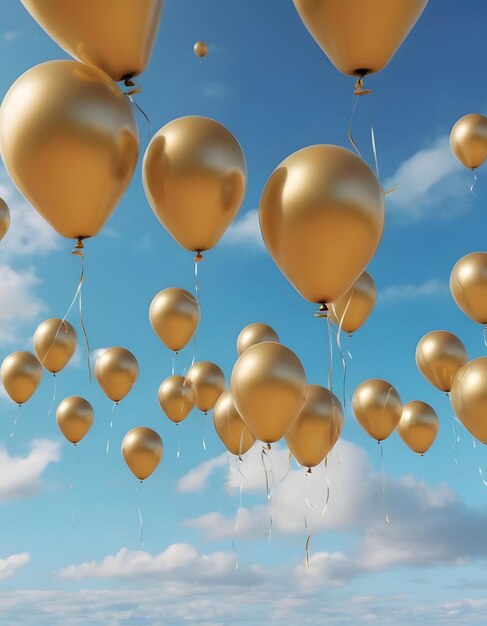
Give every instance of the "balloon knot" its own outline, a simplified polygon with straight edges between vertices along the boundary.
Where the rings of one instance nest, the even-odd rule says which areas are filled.
[[[124,86],[128,88],[128,91],[124,95],[131,96],[141,93],[142,89],[140,85],[136,84],[133,80],[133,74],[127,74],[120,79],[124,81]]]
[[[306,473],[309,475],[312,474],[312,471],[311,467],[309,467]]]
[[[271,449],[271,445],[272,444],[268,443],[266,445],[267,450],[270,451]]]
[[[194,260],[195,262],[199,262],[203,261],[203,255],[201,254],[201,250],[197,250],[195,255]]]
[[[242,457],[240,454],[238,457],[238,461],[243,461]]]
[[[373,92],[371,90],[363,87],[363,79],[365,75],[368,72],[365,72],[358,78],[355,84],[353,94],[355,96],[360,96],[367,95]]]
[[[78,237],[77,242],[74,247],[71,254],[79,256],[83,256],[84,252],[84,248],[83,237]]]
[[[321,302],[316,312],[315,313],[315,317],[322,318],[328,318],[329,314],[329,310],[326,303],[325,302]]]

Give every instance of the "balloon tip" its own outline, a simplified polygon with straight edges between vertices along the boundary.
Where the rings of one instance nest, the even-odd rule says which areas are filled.
[[[316,312],[315,313],[315,317],[320,318],[328,318],[329,314],[329,310],[326,303],[325,302],[321,302]]]
[[[312,474],[312,471],[311,467],[309,467],[306,473],[309,475]]]
[[[202,254],[201,255],[201,250],[197,250],[195,256],[194,255],[194,260],[195,262],[199,262],[203,261],[204,258]]]
[[[71,253],[74,255],[81,256],[83,256],[84,246],[83,239],[85,238],[81,237],[77,237],[77,241]]]

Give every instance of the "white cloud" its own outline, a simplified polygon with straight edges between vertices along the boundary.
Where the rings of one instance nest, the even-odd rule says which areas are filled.
[[[436,279],[431,279],[423,283],[419,284],[391,285],[385,288],[378,293],[378,303],[391,303],[401,301],[417,299],[421,297],[436,296],[443,296],[449,294],[449,285]]]
[[[212,98],[222,98],[226,97],[230,95],[231,91],[230,87],[222,83],[216,82],[208,82],[203,88],[203,93],[205,97]]]
[[[60,443],[49,440],[34,440],[31,444],[31,448],[27,456],[11,456],[6,449],[0,447],[0,502],[3,502],[27,498],[37,493],[41,488],[41,475],[50,463],[57,462],[60,458]]]
[[[471,183],[468,172],[463,168],[451,153],[449,137],[445,135],[436,139],[431,146],[420,150],[401,164],[394,175],[385,182],[384,189],[398,188],[387,196],[386,202],[389,210],[407,220],[416,221],[430,217],[451,217],[462,213],[469,207],[471,200],[469,189]]]
[[[259,214],[257,209],[252,209],[238,218],[230,227],[223,239],[222,242],[228,245],[236,245],[253,248],[257,250],[264,250],[265,248],[261,233],[259,219]]]
[[[12,31],[7,31],[3,33],[2,38],[5,44],[6,43],[10,43],[21,37],[21,31],[15,30],[10,30]]]
[[[186,474],[178,481],[177,486],[178,492],[183,493],[199,492],[207,489],[210,477],[217,468],[224,467],[227,463],[227,454],[223,454],[219,456],[204,462]]]
[[[9,579],[16,575],[19,570],[29,563],[30,559],[29,553],[22,553],[18,554],[15,554],[3,559],[0,558],[0,581],[4,581]]]

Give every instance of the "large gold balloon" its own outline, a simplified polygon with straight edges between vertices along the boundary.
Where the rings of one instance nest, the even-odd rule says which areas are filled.
[[[20,351],[9,354],[3,361],[0,370],[0,376],[6,392],[14,402],[20,405],[26,402],[33,395],[40,383],[42,378],[42,368],[38,360],[31,352]]]
[[[291,426],[285,437],[289,449],[300,465],[310,469],[321,463],[336,443],[342,431],[344,420],[344,413],[340,402],[334,394],[324,387],[317,385],[308,385],[305,402],[298,416]]]
[[[255,438],[243,421],[234,403],[230,390],[225,390],[218,399],[215,405],[213,415],[213,421],[215,429],[220,439],[230,453],[240,457],[248,451],[252,447],[255,442]]]
[[[349,291],[337,301],[330,304],[330,318],[336,325],[347,333],[351,334],[357,330],[363,325],[370,315],[375,305],[377,299],[376,286],[374,281],[368,272],[363,272],[355,282]]]
[[[116,81],[137,75],[143,72],[149,60],[157,33],[164,0],[81,0],[21,0],[24,5],[38,23],[61,47],[78,60],[101,69]]]
[[[450,277],[450,291],[458,307],[469,317],[474,321],[483,324],[487,324],[487,253],[479,252],[475,252],[465,256],[458,261],[453,268]]]
[[[468,357],[465,346],[459,338],[452,333],[445,331],[432,331],[419,340],[416,350],[416,363],[420,371],[431,384],[442,391],[446,392],[450,392],[454,376],[467,361]]]
[[[212,409],[225,388],[225,378],[221,369],[215,363],[204,361],[193,363],[188,372],[186,378],[186,384],[192,387],[194,394],[194,403],[196,407],[205,413]]]
[[[430,448],[434,441],[439,430],[439,420],[437,415],[433,408],[427,403],[420,401],[411,401],[404,405],[401,417],[397,427],[398,434],[410,449],[417,453],[423,455]]]
[[[206,57],[208,53],[208,45],[203,41],[196,41],[193,48],[195,53],[197,57],[202,58]]]
[[[166,416],[173,422],[178,423],[184,420],[193,408],[195,400],[195,392],[193,386],[187,382],[183,376],[177,375],[172,375],[163,381],[159,387],[158,396],[159,403]]]
[[[454,125],[451,131],[450,138],[450,143],[452,151],[459,161],[467,168],[473,170],[481,166],[487,157],[487,117],[480,114],[469,114],[459,119]]]
[[[347,149],[330,145],[316,145],[298,151],[283,161],[274,172],[266,184],[260,203],[260,224],[266,246],[277,265],[302,296],[314,303],[334,303],[346,293],[364,270],[374,255],[381,239],[384,223],[384,194],[376,175],[364,161]]]
[[[152,327],[159,338],[170,350],[179,351],[186,345],[194,334],[198,326],[200,318],[200,309],[198,301],[192,294],[182,288],[168,288],[161,291],[155,296],[150,305],[149,316]]]
[[[264,342],[250,346],[238,359],[231,374],[231,392],[238,411],[249,429],[257,439],[269,444],[277,441],[285,435],[303,407],[307,392],[305,371],[298,357],[288,348],[278,343]]]
[[[46,320],[39,325],[35,331],[33,340],[35,352],[40,363],[49,371],[54,374],[62,370],[69,362],[75,352],[77,343],[77,336],[75,330],[71,324],[58,318],[52,318]]]
[[[90,403],[82,397],[73,396],[65,399],[59,404],[56,414],[57,423],[62,433],[69,442],[76,444],[83,439],[90,429],[94,420],[94,414],[93,409]]]
[[[7,203],[0,197],[0,242],[8,231],[10,226],[10,212]]]
[[[191,116],[177,119],[168,123],[153,137],[144,156],[143,167],[143,181],[146,194],[152,208],[161,223],[182,247],[192,251],[202,252],[215,246],[237,214],[244,198],[246,185],[246,165],[242,150],[237,140],[224,126],[209,118]]]
[[[401,400],[397,391],[391,384],[384,380],[378,379],[370,379],[361,383],[355,390],[352,399],[352,403],[353,411],[357,420],[368,434],[376,440],[381,441],[387,438],[395,429],[401,417],[402,411],[402,405]]]
[[[279,343],[279,337],[272,327],[264,323],[260,323],[256,322],[248,325],[241,331],[237,339],[237,350],[239,357],[246,350],[253,345],[263,342],[270,341]]]
[[[309,32],[336,68],[346,74],[359,77],[382,70],[388,63],[409,33],[425,8],[427,0],[294,0],[295,7]]]
[[[139,370],[138,363],[134,355],[129,351],[120,347],[112,347],[102,352],[98,357],[95,364],[95,377],[106,395],[114,402],[118,402],[124,398],[130,391],[137,381]]]
[[[139,144],[137,127],[130,103],[113,81],[100,69],[72,61],[51,61],[37,66],[24,73],[12,86],[5,97],[0,110],[0,142],[3,160],[12,179],[26,198],[59,234],[68,238],[86,238],[96,235],[102,228],[129,184],[137,161]]]
[[[152,429],[145,427],[136,427],[128,432],[125,436],[122,443],[121,449],[123,457],[128,467],[137,478],[142,481],[152,474],[159,464],[163,455],[163,444],[159,435]]]
[[[487,357],[480,357],[469,362],[461,368],[455,377],[451,391],[451,400],[453,408],[457,416],[467,430],[477,439],[487,446]]]

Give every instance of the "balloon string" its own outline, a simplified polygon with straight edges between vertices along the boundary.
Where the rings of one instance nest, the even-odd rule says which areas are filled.
[[[142,108],[135,100],[133,97],[133,94],[129,93],[126,94],[133,106],[135,106],[142,115],[144,118],[147,124],[148,130],[148,141],[150,141],[152,136],[152,126],[150,118],[148,116]],[[137,93],[137,91],[133,93]]]
[[[52,410],[53,409],[56,398],[57,392],[57,378],[56,373],[53,373],[53,377],[54,381],[53,386],[53,394],[52,398],[48,412],[47,417],[50,418]]]
[[[205,452],[207,451],[206,440],[207,418],[207,412],[204,412],[204,415],[201,421],[202,421],[203,426],[202,427],[202,445],[203,449]]]
[[[73,444],[76,449],[76,454],[75,459],[72,476],[72,481],[69,486],[69,488],[72,492],[72,506],[71,527],[74,528],[76,521],[76,482],[79,464],[80,454],[80,450],[77,444]]]
[[[175,352],[172,352],[172,362],[171,375],[174,376],[175,372]]]
[[[142,514],[139,502],[139,485],[137,485],[136,490],[136,506],[139,520],[140,528],[140,547],[142,550],[144,543],[143,545],[144,537],[144,526]],[[142,479],[140,482],[141,486],[142,484]]]
[[[350,333],[349,336],[349,344],[347,348],[347,353],[350,360],[353,361],[353,356],[352,356],[350,344],[351,344],[351,339],[352,335]]]
[[[381,441],[378,442],[380,449],[381,473],[382,493],[382,497],[384,512],[384,520],[386,525],[389,524],[389,517],[387,512],[386,501],[385,478],[384,463],[384,459],[383,446]]]
[[[452,415],[452,422],[453,438],[454,436],[452,451],[455,464],[457,469],[457,473],[460,473],[460,468],[456,452],[458,444],[460,443],[460,437],[455,424],[456,418],[456,416]]]
[[[15,415],[13,420],[12,431],[10,434],[10,438],[12,438],[14,436],[17,423],[20,416],[21,410],[22,408],[22,404],[18,403],[18,408]]]
[[[347,366],[344,356],[341,344],[341,337],[342,329],[344,321],[346,315],[352,299],[354,291],[354,287],[353,286],[351,293],[339,322],[339,325],[336,339],[338,348],[339,354],[341,358],[343,369],[343,408],[345,414],[346,412],[346,388]],[[332,310],[336,318],[336,312],[333,304],[331,304]]]
[[[239,525],[240,521],[242,506],[243,483],[244,477],[240,467],[241,459],[237,457],[238,469],[238,474],[240,478],[239,491],[239,503],[238,508],[234,530],[234,538],[232,541],[232,546],[235,556],[235,570],[237,570],[239,566],[239,562],[235,542],[236,542]]]
[[[84,322],[83,316],[82,295],[82,291],[80,287],[78,304],[79,306],[79,311],[80,323],[85,343],[86,350],[87,354],[87,361],[89,377],[90,383],[92,380],[92,376],[90,358],[90,349],[89,342]],[[82,265],[81,276],[84,277],[84,256],[82,256]]]
[[[426,485],[425,476],[425,463],[424,454],[419,455],[421,459],[422,475],[421,486],[423,495],[424,497],[424,502],[422,510],[423,512],[426,510],[428,503],[428,493]]]
[[[310,472],[306,472],[305,475],[307,479],[304,501],[307,507],[312,510],[314,509],[314,505],[310,502],[309,497],[311,482],[311,478],[312,474]],[[304,526],[306,530],[308,528],[307,515],[305,511],[304,522]]]
[[[41,365],[43,365],[55,342],[62,326],[64,326],[66,334],[68,331],[67,325],[65,320],[66,316],[61,320],[60,321],[58,327],[54,336],[43,357],[41,361],[40,360]]]
[[[358,100],[358,96],[354,94],[353,97],[353,102],[351,114],[349,122],[348,131],[348,138],[352,146],[360,158],[362,156],[358,147],[354,139],[352,131],[353,125],[354,116],[356,111]]]
[[[105,451],[106,455],[108,454],[110,446],[110,440],[113,429],[113,419],[115,407],[118,406],[119,402],[117,401],[118,402],[114,402],[114,403],[111,410],[111,415],[109,427],[109,433],[106,445],[106,449]]]
[[[332,370],[333,366],[333,345],[332,338],[331,323],[330,318],[328,315],[326,319],[327,321],[328,343],[329,349],[329,353],[328,376],[328,387],[333,394],[333,379],[332,374],[333,374]]]
[[[476,189],[478,180],[476,175],[475,170],[472,169],[472,173],[473,179],[472,183],[470,187],[470,192],[474,195],[478,195],[475,193]]]
[[[180,439],[179,424],[177,421],[176,425],[177,443],[177,451],[176,458],[179,459],[180,457]]]
[[[487,347],[487,324],[484,324],[483,329],[483,338],[485,347]]]
[[[272,504],[273,494],[273,490],[270,485],[270,476],[273,476],[272,467],[272,462],[267,452],[271,449],[269,443],[267,446],[263,445],[261,453],[261,461],[264,469],[266,486],[266,492],[267,500],[270,506],[269,524],[268,535],[268,542],[270,542],[272,534],[273,524]],[[270,459],[269,460],[269,469],[266,463],[266,458]]]
[[[330,485],[328,467],[328,460],[326,457],[324,462],[326,477],[326,495],[324,505],[319,518],[311,531],[308,535],[305,546],[305,558],[306,570],[309,575],[309,552],[310,544],[311,540],[315,533],[318,529],[323,519],[329,504],[330,496]]]
[[[478,465],[478,471],[482,482],[485,487],[487,487],[487,482],[484,477],[482,469],[480,463]],[[477,446],[475,440],[472,436],[472,444],[475,451],[477,462],[478,462]]]

